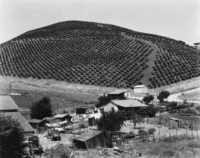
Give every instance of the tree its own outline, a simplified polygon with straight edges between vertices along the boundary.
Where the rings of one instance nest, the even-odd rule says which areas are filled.
[[[100,96],[98,99],[98,104],[96,104],[96,107],[100,107],[107,104],[108,103],[112,100],[112,98],[108,96],[102,95],[104,96]]]
[[[114,131],[116,131],[120,130],[121,127],[125,119],[124,113],[120,111],[118,111],[116,112],[113,108],[112,111],[107,113],[108,112],[102,112],[102,116],[101,118],[97,120],[97,125],[99,130]]]
[[[24,139],[24,136],[21,130],[19,123],[13,120],[9,117],[0,117],[0,157],[5,158],[21,158],[23,155],[24,147],[23,143]]]
[[[143,100],[146,104],[148,104],[152,101],[153,101],[154,98],[153,95],[148,95],[144,97]]]
[[[31,108],[31,118],[34,119],[42,119],[46,117],[51,117],[52,115],[51,103],[49,98],[47,97],[43,97],[42,99],[37,102],[34,103]]]
[[[165,101],[163,100],[166,99],[167,99],[170,94],[169,91],[161,91],[158,96],[157,99],[161,102]]]
[[[151,105],[147,105],[149,106],[142,108],[137,111],[137,112],[140,116],[147,117],[155,117],[155,115],[158,111],[158,108],[155,107]]]

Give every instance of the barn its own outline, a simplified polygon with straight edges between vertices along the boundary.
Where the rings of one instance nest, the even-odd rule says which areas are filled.
[[[17,105],[11,97],[12,96],[0,96],[0,116],[3,117],[8,117],[18,122],[19,123],[22,130],[22,132],[25,136],[29,136],[33,134],[35,132],[34,130],[24,117],[23,117],[19,111],[19,107]]]

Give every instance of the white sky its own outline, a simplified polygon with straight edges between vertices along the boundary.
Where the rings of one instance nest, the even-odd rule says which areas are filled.
[[[0,0],[0,43],[4,42],[21,34],[32,29],[33,29],[52,24],[57,22],[71,20],[77,20],[90,21],[113,24],[128,28],[137,31],[161,35],[184,41],[189,44],[200,41],[200,0]]]

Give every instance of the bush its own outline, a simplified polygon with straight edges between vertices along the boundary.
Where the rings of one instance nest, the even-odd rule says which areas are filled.
[[[97,120],[97,125],[99,130],[113,131],[117,131],[120,130],[121,127],[123,123],[126,118],[124,115],[124,113],[120,111],[118,111],[116,112],[113,108],[112,111],[107,113],[108,112],[104,112],[103,111],[102,116],[101,118]]]
[[[8,117],[0,117],[0,157],[5,158],[20,158],[23,156],[24,148],[23,142],[24,140],[24,136],[21,131],[21,129],[19,123],[15,121]]]
[[[163,100],[166,99],[167,99],[170,94],[169,91],[161,91],[158,96],[157,99],[161,102],[165,101]]]
[[[172,111],[173,109],[177,109],[178,104],[176,103],[178,102],[170,102],[168,103],[166,108],[168,109],[166,110]]]
[[[46,117],[51,117],[52,115],[51,103],[49,98],[47,97],[43,97],[42,99],[32,105],[31,110],[31,118],[34,119],[42,119]]]

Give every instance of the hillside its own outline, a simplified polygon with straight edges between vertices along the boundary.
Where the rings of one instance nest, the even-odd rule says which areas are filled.
[[[116,87],[133,88],[134,85],[140,84],[144,84],[151,88],[156,88],[200,76],[200,53],[196,51],[193,47],[188,46],[184,42],[160,36],[138,32],[112,25],[89,22],[73,21],[68,21],[55,24],[27,32],[7,42],[0,45],[0,75],[5,76],[11,76],[23,78],[54,79],[74,83],[112,87]]]

